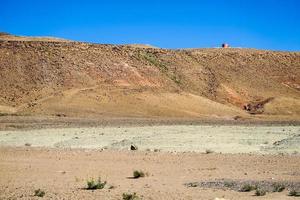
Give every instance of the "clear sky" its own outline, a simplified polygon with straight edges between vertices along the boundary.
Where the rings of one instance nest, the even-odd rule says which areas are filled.
[[[228,43],[232,46],[279,50],[300,51],[300,0],[159,0],[71,0],[0,0],[0,31],[19,35],[38,36],[51,36],[90,42],[120,44],[136,43],[149,44],[165,48],[217,47],[224,42]]]

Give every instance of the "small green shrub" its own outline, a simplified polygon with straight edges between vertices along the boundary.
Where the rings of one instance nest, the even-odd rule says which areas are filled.
[[[123,200],[139,200],[140,199],[136,194],[136,193],[131,194],[129,193],[123,193],[122,198],[123,196]]]
[[[300,192],[295,190],[296,189],[292,189],[289,193],[289,196],[300,197]]]
[[[101,182],[101,178],[98,178],[98,181],[96,181],[93,179],[87,181],[87,188],[85,189],[90,190],[103,189],[105,186],[107,182],[105,182],[107,181]]]
[[[243,192],[249,192],[254,190],[258,188],[257,187],[250,184],[247,184],[243,185],[241,189],[238,191]]]
[[[285,186],[283,184],[275,183],[273,185],[273,192],[282,192],[285,188]]]
[[[39,189],[38,189],[34,191],[34,196],[42,197],[46,194],[45,193],[43,190]]]
[[[257,196],[262,196],[266,195],[266,191],[262,189],[256,189],[255,194]]]
[[[133,173],[133,178],[135,178],[136,179],[141,177],[145,177],[145,173],[142,171],[135,170]]]

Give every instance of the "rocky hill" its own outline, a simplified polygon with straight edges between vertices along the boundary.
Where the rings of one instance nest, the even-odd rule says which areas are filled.
[[[59,39],[18,37],[0,33],[0,115],[45,115],[81,117],[172,117],[241,119],[246,118],[286,120],[300,120],[300,52],[281,52],[231,48],[227,49],[189,49],[175,50],[146,47],[138,45],[106,45],[75,42]]]

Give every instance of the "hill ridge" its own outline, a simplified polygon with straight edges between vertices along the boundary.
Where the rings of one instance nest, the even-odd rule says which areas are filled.
[[[178,50],[155,48],[144,48],[127,45],[96,44],[70,41],[61,42],[57,41],[8,41],[0,41],[0,93],[0,113],[12,113],[36,115],[56,115],[62,113],[68,116],[94,116],[181,117],[215,117],[234,118],[238,116],[242,118],[277,118],[299,119],[300,113],[300,52],[287,52],[232,48],[226,49],[213,48],[209,49],[182,49]],[[79,90],[71,99],[66,98],[69,90]],[[90,90],[80,90],[82,88],[91,88]],[[40,101],[43,97],[47,100]]]

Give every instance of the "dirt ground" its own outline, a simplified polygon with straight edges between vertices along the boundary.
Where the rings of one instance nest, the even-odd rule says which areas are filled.
[[[288,191],[269,193],[261,197],[254,196],[254,192],[240,192],[223,189],[215,189],[195,187],[188,187],[183,184],[198,181],[209,181],[218,179],[247,180],[286,181],[300,182],[300,157],[296,155],[261,155],[239,154],[219,154],[213,153],[209,154],[199,153],[177,153],[134,151],[90,150],[42,148],[24,147],[18,148],[0,147],[0,199],[43,199],[34,196],[34,190],[39,188],[46,192],[44,199],[122,199],[122,194],[136,192],[139,197],[143,199],[212,199],[220,198],[229,199],[296,199],[296,197],[287,197]],[[101,190],[85,190],[87,180],[92,177],[96,179],[100,177],[108,182],[113,188],[109,190],[109,186]],[[131,179],[133,170],[142,170],[148,175],[143,178]]]
[[[218,153],[247,153],[266,154],[291,153],[296,154],[300,153],[300,126],[268,125],[158,125],[130,126],[126,126],[95,127],[77,128],[51,128],[28,130],[0,131],[0,146],[22,146],[26,145],[34,147],[67,148],[107,149],[128,150],[132,144],[138,146],[139,150],[158,150],[172,152],[205,152],[208,150]]]
[[[276,183],[283,182],[296,185],[296,189],[299,190],[300,180],[300,150],[299,125],[241,124],[237,125],[207,124],[189,125],[185,124],[177,125],[158,124],[154,125],[145,124],[140,126],[127,124],[118,126],[82,127],[40,128],[30,129],[5,130],[0,131],[0,199],[122,199],[122,193],[136,193],[142,199],[206,199],[210,200],[219,199],[293,199],[297,198],[288,196],[291,187],[287,187],[283,192],[267,192],[266,196],[256,197],[254,191],[248,192],[241,192],[224,187],[219,188],[211,187],[188,187],[188,184],[193,183],[230,180],[238,182],[257,181]],[[107,182],[106,188],[99,190],[86,190],[87,180],[98,177]],[[146,173],[146,177],[137,179],[132,178],[134,170],[141,170]],[[34,196],[34,191],[38,189],[44,190],[46,195],[42,198]],[[136,151],[129,151],[130,144],[135,144],[140,148]],[[238,187],[243,187],[242,183]]]
[[[0,199],[42,199],[33,195],[35,190],[40,189],[45,192],[44,199],[122,199],[122,194],[136,192],[140,199],[152,200],[167,199],[202,199],[206,200],[235,199],[295,199],[287,195],[292,188],[299,190],[300,180],[300,52],[284,52],[234,48],[188,49],[164,49],[133,45],[105,45],[76,42],[54,38],[43,38],[21,37],[0,33]],[[265,196],[259,197],[254,196],[254,192],[239,192],[227,187],[206,187],[211,180],[217,185],[223,184],[225,179],[241,184],[233,187],[242,187],[241,183],[260,181],[265,184],[284,182],[287,186],[283,192],[268,192]],[[86,189],[87,179],[99,177],[108,182],[104,189],[92,191]],[[139,179],[132,179],[133,170],[143,170],[147,176]],[[139,146],[137,151],[128,150],[132,144]]]

